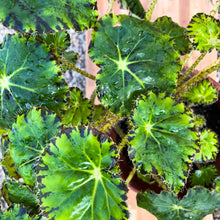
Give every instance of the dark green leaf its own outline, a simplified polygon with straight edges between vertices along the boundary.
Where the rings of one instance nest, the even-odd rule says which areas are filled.
[[[119,177],[112,169],[114,167],[117,156],[113,143],[108,137],[91,128],[85,127],[75,127],[71,130],[67,130],[62,133],[51,143],[49,148],[42,157],[42,160],[39,164],[39,171],[37,179],[39,184],[41,204],[42,209],[48,214],[49,219],[55,218],[56,220],[71,219],[89,220],[96,219],[100,219],[104,220],[115,219],[119,220],[126,219],[127,208],[124,201],[126,200],[126,187]]]
[[[177,104],[169,97],[165,97],[165,94],[161,93],[157,96],[154,93],[150,92],[147,97],[143,96],[137,102],[132,117],[133,123],[135,127],[130,133],[129,137],[131,146],[129,152],[130,157],[138,169],[165,176],[164,182],[168,184],[175,192],[178,192],[179,190],[184,184],[183,180],[185,180],[188,169],[187,163],[191,162],[190,156],[194,156],[196,147],[195,141],[197,138],[196,132],[192,132],[193,125],[191,116],[189,116],[185,111],[184,104]]]
[[[56,58],[59,65],[61,65],[62,70],[65,71],[69,68],[68,67],[64,62],[63,64],[63,59],[74,65],[75,65],[78,57],[78,55],[72,51],[67,51],[71,44],[70,39],[70,37],[67,31],[63,31],[61,32],[51,33],[49,34],[37,35],[36,38],[47,45],[47,46]]]
[[[209,130],[204,130],[200,135],[199,146],[200,144],[200,150],[197,154],[196,152],[195,159],[196,161],[201,162],[208,160],[214,159],[218,151],[217,145],[218,143],[217,137],[215,133]]]
[[[44,110],[38,109],[40,110],[34,109],[25,114],[18,116],[16,123],[13,124],[12,129],[9,134],[9,138],[11,142],[10,149],[11,156],[15,164],[19,174],[21,175],[25,183],[31,186],[33,186],[36,179],[35,170],[36,163],[41,155],[44,151],[47,144],[53,139],[55,135],[59,132],[61,123],[54,113],[52,114]]]
[[[0,118],[0,127],[10,127],[15,120],[18,114],[34,105],[37,106],[45,106],[59,113],[63,107],[66,93],[68,88],[62,77],[57,74],[61,71],[52,59],[52,55],[49,54],[45,45],[41,44],[32,37],[28,39],[24,37],[19,37],[19,35],[15,35],[13,36],[6,36],[5,40],[0,48],[0,93],[1,97]]]
[[[79,31],[87,29],[95,24],[98,14],[96,7],[96,0],[61,0],[63,1],[55,0],[46,1],[42,0],[29,0],[28,3],[24,0],[14,1],[0,0],[0,22],[7,27],[12,28],[22,33],[35,31],[41,34],[45,32],[48,33],[51,31],[57,31],[65,29],[69,29],[73,28]]]
[[[29,188],[14,180],[10,179],[7,179],[3,182],[2,191],[4,198],[9,205],[12,203],[22,204],[28,211],[31,215],[35,214],[39,214],[40,210],[39,209],[39,201],[37,197]]]
[[[215,166],[204,166],[199,169],[194,171],[190,176],[189,179],[191,186],[197,186],[195,185],[204,186],[208,187],[208,186],[212,185],[212,184],[214,180],[217,176],[218,175],[218,171],[217,171]]]
[[[189,102],[193,104],[210,104],[216,101],[218,97],[218,89],[214,87],[213,86],[211,82],[207,79],[204,79],[197,84],[193,86],[190,90],[185,93],[182,97],[183,98]]]
[[[37,220],[38,218],[39,217],[32,218],[28,216],[27,211],[23,206],[15,205],[14,206],[14,207],[9,210],[6,211],[2,213],[0,210],[0,219],[3,220]]]
[[[207,214],[214,213],[215,209],[220,207],[220,195],[214,191],[210,191],[205,188],[201,187],[195,187],[190,189],[187,193],[182,200],[179,200],[176,195],[171,192],[164,191],[159,194],[152,192],[138,193],[137,200],[138,206],[142,207],[142,208],[146,209],[153,214],[160,220],[166,220],[170,219],[175,220],[202,220]]]
[[[181,27],[176,23],[172,21],[172,18],[165,16],[158,18],[154,23],[159,29],[170,36],[170,39],[174,41],[174,48],[178,51],[179,51],[181,55],[183,55],[189,52],[190,46],[190,41],[186,36],[185,31],[186,33],[186,29],[182,27]]]
[[[83,125],[88,124],[92,116],[92,103],[87,99],[83,97],[83,92],[77,88],[72,88],[72,89],[70,92],[70,99],[67,108],[63,117],[62,122],[64,125],[73,126],[74,126],[85,124]]]
[[[152,23],[127,16],[116,17],[115,15],[108,15],[103,17],[98,24],[97,31],[93,32],[91,44],[90,45],[89,54],[94,63],[99,65],[101,69],[97,77],[97,92],[102,104],[109,107],[112,110],[120,114],[129,113],[133,106],[134,102],[138,95],[148,90],[155,90],[173,93],[177,75],[180,69],[178,53],[173,48],[173,43],[168,35],[165,34],[154,27]],[[119,22],[121,26],[114,26]]]
[[[117,0],[122,7],[126,9],[129,9],[131,13],[132,13],[140,17],[140,18],[144,18],[145,16],[145,11],[142,5],[139,0]]]
[[[189,25],[187,28],[188,32],[188,36],[193,38],[195,44],[197,49],[203,51],[207,51],[211,50],[215,48],[220,51],[220,43],[219,39],[220,33],[220,22],[213,17],[212,16],[201,13],[199,13],[194,16],[191,20]]]

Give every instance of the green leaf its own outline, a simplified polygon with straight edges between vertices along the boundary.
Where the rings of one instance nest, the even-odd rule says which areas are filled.
[[[198,185],[201,186],[208,187],[212,184],[214,180],[217,176],[218,175],[218,171],[217,171],[215,166],[204,166],[197,170],[196,170],[190,175],[189,180],[191,185],[194,186]]]
[[[68,88],[62,77],[58,75],[60,71],[54,60],[52,62],[52,57],[45,45],[41,44],[32,37],[29,38],[21,37],[17,34],[12,36],[7,35],[0,49],[0,98],[1,96],[0,105],[0,127],[10,127],[19,113],[34,106],[45,106],[59,113],[63,107],[65,99],[65,94]]]
[[[182,200],[179,200],[177,196],[171,192],[163,191],[159,194],[152,192],[138,193],[137,198],[137,202],[139,207],[146,209],[154,215],[161,220],[166,220],[170,219],[175,220],[202,220],[207,214],[214,213],[215,209],[220,207],[220,195],[214,191],[210,191],[205,188],[201,187],[195,187],[187,191],[189,192],[184,196]]]
[[[22,204],[28,211],[31,215],[35,214],[39,214],[40,210],[39,209],[39,201],[36,195],[26,186],[14,180],[10,179],[7,179],[3,182],[2,191],[4,198],[9,205],[12,203]]]
[[[51,143],[49,148],[42,157],[41,163],[39,163],[39,171],[37,179],[39,184],[41,204],[42,208],[50,220],[56,216],[55,220],[72,219],[82,219],[80,220],[101,219],[105,220],[114,219],[118,220],[127,219],[127,208],[124,202],[126,199],[126,187],[117,174],[111,169],[114,167],[117,156],[113,143],[108,137],[89,127],[74,127],[73,129],[64,131]]]
[[[0,0],[0,22],[5,26],[16,30],[23,33],[26,32],[31,32],[35,31],[41,34],[46,32],[47,33],[54,31],[59,31],[65,29],[69,29],[73,28],[78,31],[80,31],[92,27],[97,20],[98,12],[96,9],[96,0],[61,0],[63,1],[55,0],[46,1],[40,0],[29,0],[28,3],[24,0],[14,1]]]
[[[188,27],[187,28],[188,32],[188,36],[193,38],[196,48],[201,51],[209,51],[215,48],[220,51],[220,43],[219,39],[220,31],[220,22],[213,17],[209,15],[207,15],[203,13],[198,13],[192,18]]]
[[[202,162],[207,160],[211,160],[214,159],[218,151],[217,144],[218,146],[218,142],[217,137],[215,133],[209,130],[205,130],[201,133],[199,141],[200,148],[200,150],[195,156],[195,160],[198,162]]]
[[[125,9],[129,9],[131,13],[132,13],[140,17],[141,18],[145,18],[145,11],[142,5],[139,0],[117,0],[120,5]]]
[[[220,192],[220,176],[218,176],[215,180],[213,184],[213,185],[215,189],[215,192],[216,190],[219,194]]]
[[[38,218],[39,217],[31,218],[29,217],[27,213],[27,211],[23,206],[15,205],[11,209],[4,212],[2,213],[0,210],[0,219],[3,220],[37,220]]]
[[[195,85],[188,91],[182,96],[182,98],[193,104],[208,104],[212,103],[216,101],[218,97],[218,89],[214,87],[213,86],[211,82],[207,79],[204,79]]]
[[[25,183],[33,187],[36,180],[35,167],[41,154],[43,153],[47,145],[54,137],[60,130],[61,123],[55,114],[50,113],[47,111],[39,109],[33,109],[26,114],[18,116],[16,123],[13,124],[12,129],[9,134],[9,138],[11,142],[10,149],[11,156],[16,166],[18,172],[24,180]]]
[[[36,38],[40,41],[46,44],[47,46],[56,58],[58,63],[61,67],[63,71],[65,71],[69,68],[68,67],[63,61],[63,59],[69,62],[74,65],[75,65],[78,57],[78,55],[72,51],[67,51],[71,44],[70,39],[70,37],[67,31],[63,31],[59,32],[40,35],[37,35]]]
[[[134,101],[138,95],[149,90],[154,90],[172,93],[176,84],[176,80],[177,74],[180,70],[178,53],[173,48],[173,42],[170,41],[170,37],[154,27],[152,23],[127,16],[126,15],[117,17],[114,15],[105,15],[99,22],[97,26],[97,30],[93,32],[89,52],[91,58],[95,64],[99,65],[101,69],[96,79],[98,96],[102,104],[109,107],[113,111],[120,114],[129,113],[133,107]],[[121,26],[114,26],[119,22]]]
[[[83,92],[77,88],[72,88],[72,89],[70,92],[70,99],[66,110],[63,117],[62,122],[65,125],[71,126],[75,126],[84,124],[84,125],[89,123],[89,122],[92,117],[92,103],[87,99],[83,97]]]
[[[193,162],[189,158],[195,154],[195,149],[198,148],[195,144],[195,140],[197,140],[196,132],[192,132],[193,125],[191,116],[189,116],[186,112],[183,104],[176,104],[174,100],[169,97],[165,97],[165,93],[160,93],[157,97],[154,93],[150,92],[147,97],[142,96],[142,98],[137,100],[136,106],[131,116],[134,126],[134,130],[130,131],[129,140],[131,146],[129,150],[129,155],[138,170],[158,174],[164,177],[164,182],[170,186],[176,193],[184,184],[183,180],[186,180],[186,173],[188,169],[187,163]]]
[[[174,46],[175,50],[179,51],[180,54],[183,55],[188,53],[190,48],[190,41],[185,34],[186,30],[185,28],[181,27],[176,23],[172,21],[172,18],[165,16],[161,17],[159,17],[154,23],[161,31],[170,36],[170,39],[174,41]]]

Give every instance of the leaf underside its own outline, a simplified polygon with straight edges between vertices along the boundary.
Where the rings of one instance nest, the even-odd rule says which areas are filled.
[[[7,35],[3,43],[0,47],[0,127],[10,127],[15,120],[18,114],[34,106],[45,106],[48,108],[53,110],[58,113],[63,109],[65,98],[65,93],[67,92],[68,88],[63,78],[59,74],[60,70],[53,59],[52,55],[48,51],[45,45],[41,44],[32,37],[28,38],[18,36],[17,34],[12,36]]]
[[[131,146],[129,150],[129,156],[140,171],[153,173],[165,176],[164,181],[167,184],[177,193],[184,184],[184,179],[185,181],[188,168],[187,164],[192,162],[189,156],[193,156],[197,147],[194,142],[197,138],[196,133],[191,130],[193,128],[192,119],[185,111],[183,104],[177,104],[169,97],[165,97],[165,94],[161,93],[157,96],[154,93],[150,92],[147,97],[143,96],[137,102],[134,111],[131,116],[135,127],[134,130],[130,131],[129,140]]]
[[[179,200],[176,195],[171,192],[164,191],[159,194],[153,193],[155,192],[138,193],[137,200],[138,206],[148,210],[150,212],[155,215],[158,219],[162,220],[166,220],[170,219],[175,220],[201,220],[208,214],[214,213],[215,209],[220,207],[220,196],[214,191],[210,191],[205,188],[201,187],[194,187],[188,191],[186,195],[184,196],[182,200]]]
[[[122,115],[129,113],[133,106],[134,102],[138,95],[148,90],[154,90],[172,93],[175,87],[177,74],[180,70],[178,53],[173,48],[173,43],[170,39],[170,37],[157,29],[152,23],[134,18],[125,15],[117,17],[111,14],[103,17],[97,25],[97,30],[93,32],[92,38],[89,51],[89,55],[95,64],[99,65],[101,69],[96,79],[98,96],[102,104],[108,107],[113,111]],[[115,25],[119,23],[120,25]]]
[[[0,22],[5,26],[16,30],[23,33],[28,32],[38,32],[39,34],[46,33],[63,30],[64,29],[74,29],[80,31],[87,29],[93,26],[96,21],[98,15],[98,11],[96,9],[96,0],[52,0],[48,1],[40,0],[29,0],[27,5],[26,0],[7,1],[9,0],[0,0]]]
[[[82,219],[80,220],[99,219],[108,220],[112,218],[117,220],[126,219],[127,213],[127,208],[125,204],[127,190],[124,184],[116,174],[112,170],[115,164],[115,160],[117,156],[113,143],[108,137],[89,127],[75,127],[72,129],[67,129],[55,139],[43,156],[38,168],[39,170],[37,179],[39,184],[40,193],[41,207],[51,220],[54,216],[56,220],[67,219]]]
[[[17,170],[24,180],[26,184],[33,186],[36,180],[35,167],[38,160],[40,156],[43,152],[45,150],[46,146],[54,137],[60,130],[61,123],[56,115],[44,110],[38,109],[33,109],[26,114],[18,116],[16,123],[14,123],[10,132],[9,133],[9,138],[11,143],[9,146],[11,156],[15,164]]]

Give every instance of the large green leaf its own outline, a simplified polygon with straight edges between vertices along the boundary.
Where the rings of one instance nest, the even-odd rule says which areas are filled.
[[[70,92],[70,96],[68,105],[66,110],[64,114],[62,120],[63,125],[76,126],[84,124],[84,125],[89,123],[89,119],[93,118],[92,117],[92,104],[89,99],[84,98],[83,96],[83,92],[77,88],[72,88],[72,90]]]
[[[179,55],[173,48],[173,43],[168,35],[165,34],[154,27],[152,23],[127,16],[123,16],[107,15],[100,20],[97,26],[97,30],[93,32],[91,44],[90,45],[89,54],[91,58],[101,69],[97,77],[97,92],[102,104],[109,107],[112,110],[120,114],[129,113],[132,108],[137,95],[147,90],[156,90],[173,93],[177,75],[180,69],[179,64]],[[119,22],[120,26],[115,24]]]
[[[27,209],[30,214],[39,214],[40,210],[39,209],[39,201],[36,195],[26,186],[14,180],[10,179],[6,179],[3,183],[2,190],[3,195],[8,205],[11,205],[13,203],[21,204]]]
[[[165,176],[164,181],[177,193],[184,184],[183,180],[185,180],[188,169],[187,163],[191,162],[190,156],[193,156],[197,147],[194,142],[197,138],[196,133],[192,131],[193,125],[191,116],[186,113],[183,104],[177,104],[169,97],[165,97],[165,93],[160,93],[157,97],[154,93],[150,92],[147,97],[143,96],[137,102],[132,117],[133,123],[135,127],[130,133],[129,137],[131,146],[129,152],[130,157],[138,169]]]
[[[35,170],[36,163],[41,155],[45,149],[46,145],[53,139],[55,135],[59,132],[61,123],[54,113],[52,114],[44,110],[38,109],[40,110],[34,109],[25,114],[18,116],[16,123],[13,124],[12,129],[9,134],[9,138],[11,142],[9,146],[11,156],[19,173],[23,178],[25,183],[29,185],[33,186],[36,179]]]
[[[49,54],[46,46],[41,44],[32,37],[28,39],[27,38],[16,35],[11,36],[7,35],[0,49],[0,94],[1,98],[0,105],[0,127],[10,127],[17,117],[17,114],[34,105],[37,106],[47,106],[48,108],[58,112],[63,108],[65,98],[65,94],[68,88],[62,77],[58,75],[60,71],[54,60],[52,62],[52,55]]]
[[[178,51],[183,55],[189,52],[190,46],[190,42],[186,35],[186,29],[182,27],[181,27],[176,23],[172,21],[172,18],[165,16],[161,17],[160,17],[154,22],[157,27],[162,31],[170,36],[170,37],[174,42],[174,48]]]
[[[96,9],[96,0],[52,0],[48,1],[42,0],[30,0],[27,2],[24,0],[18,0],[12,1],[4,0],[0,0],[0,22],[7,27],[9,27],[24,33],[25,32],[29,32],[36,31],[39,33],[54,31],[73,28],[79,31],[86,29],[92,26],[96,21],[98,13]]]
[[[187,193],[182,200],[179,200],[177,196],[171,192],[164,191],[159,194],[152,192],[138,193],[137,198],[138,207],[139,206],[147,210],[153,214],[160,220],[166,220],[170,219],[175,220],[202,220],[207,214],[214,213],[215,209],[220,207],[220,195],[214,191],[210,191],[205,188],[201,187],[195,187],[190,189]]]
[[[71,219],[79,219],[83,220],[98,219],[106,220],[113,219],[119,220],[126,219],[127,213],[127,208],[125,204],[127,190],[125,185],[120,179],[118,175],[112,170],[117,156],[113,143],[108,137],[89,127],[75,127],[71,130],[67,130],[62,133],[51,143],[49,148],[42,157],[42,161],[39,165],[38,179],[40,192],[41,206],[44,211],[48,215],[49,219],[55,218],[56,220]]]
[[[207,51],[211,50],[215,48],[220,51],[220,43],[219,39],[220,31],[220,21],[209,15],[203,14],[204,13],[199,13],[194,16],[191,20],[189,25],[187,28],[188,32],[188,36],[192,37],[194,39],[194,43],[196,46],[198,50]]]

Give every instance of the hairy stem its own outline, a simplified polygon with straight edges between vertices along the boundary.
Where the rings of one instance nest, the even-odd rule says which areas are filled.
[[[119,116],[114,116],[110,119],[103,125],[98,129],[100,132],[105,133],[111,129],[112,127],[120,118]]]
[[[125,146],[128,142],[128,138],[129,134],[128,134],[124,136],[121,142],[118,146],[117,148],[118,150],[119,155],[121,151]]]
[[[150,6],[149,7],[147,11],[145,16],[145,20],[150,21],[150,20],[152,16],[152,14],[156,5],[157,1],[158,0],[151,0]]]
[[[76,66],[64,59],[62,59],[61,62],[65,63],[70,69],[74,70],[84,76],[90,79],[95,80],[96,78],[97,77],[93,75],[88,73],[87,72],[76,67]]]
[[[218,0],[210,13],[211,16],[215,16],[220,6],[220,0]]]
[[[96,96],[96,88],[95,88],[92,93],[91,97],[90,98],[91,103],[93,103],[94,104]]]
[[[183,68],[184,68],[191,57],[192,53],[193,55],[194,50],[190,50],[192,51],[190,53],[185,55],[184,59],[182,61],[182,65],[181,70],[183,70]]]
[[[190,87],[201,80],[205,77],[212,73],[214,71],[218,70],[220,67],[220,59],[217,59],[217,60],[202,70],[197,74],[191,78],[187,81],[177,88],[176,92],[175,96],[174,94],[176,100],[177,100],[182,97],[182,95],[186,93]]]
[[[130,171],[129,175],[126,180],[126,185],[128,186],[130,182],[134,176],[136,172],[136,168],[133,168],[131,172]]]
[[[208,52],[205,52],[201,54],[193,64],[189,69],[188,67],[188,70],[180,77],[179,77],[177,85],[180,85],[193,71],[200,62],[205,56],[207,53]]]
[[[158,175],[152,175],[152,176],[154,179],[163,190],[168,191],[169,191],[169,190],[165,183],[160,179]]]

